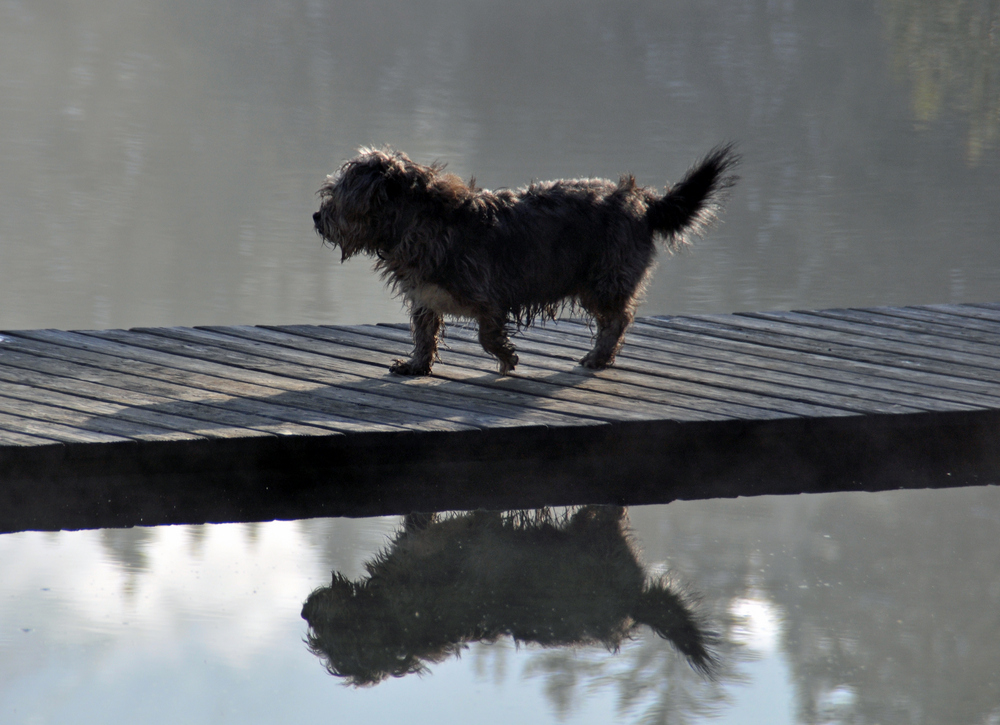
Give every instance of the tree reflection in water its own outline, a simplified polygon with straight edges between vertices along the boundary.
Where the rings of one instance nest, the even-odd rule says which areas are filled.
[[[619,507],[587,506],[557,516],[547,509],[525,512],[477,512],[444,516],[414,514],[405,518],[405,524],[386,549],[365,565],[369,576],[355,583],[334,571],[331,585],[312,592],[301,611],[309,626],[307,644],[333,674],[354,685],[373,685],[389,677],[421,672],[477,641],[491,642],[508,635],[517,643],[535,643],[548,647],[599,643],[614,652],[644,624],[675,647],[691,667],[710,682],[718,676],[720,663],[714,649],[720,638],[706,627],[690,599],[664,577],[650,578],[639,562],[628,531],[626,510]]]

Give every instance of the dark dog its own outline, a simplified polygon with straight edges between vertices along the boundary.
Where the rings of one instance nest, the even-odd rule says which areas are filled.
[[[445,172],[442,164],[423,166],[392,149],[363,149],[320,189],[321,208],[313,217],[317,233],[342,250],[342,261],[362,252],[378,259],[375,265],[409,304],[415,349],[410,360],[394,362],[392,372],[409,375],[429,375],[436,353],[443,314],[476,320],[483,349],[498,358],[502,375],[513,370],[518,360],[507,334],[508,324],[528,325],[538,316],[554,317],[563,305],[579,306],[597,320],[596,346],[579,362],[585,367],[598,370],[612,364],[632,319],[654,259],[657,236],[673,249],[714,219],[721,192],[736,181],[726,173],[738,162],[731,146],[717,148],[664,195],[638,185],[630,174],[616,182],[600,179],[566,180],[537,183],[518,190],[487,191]]]
[[[600,643],[614,651],[643,624],[674,645],[695,669],[713,679],[720,665],[713,649],[719,638],[706,627],[690,601],[665,579],[648,577],[630,540],[625,509],[616,507],[587,506],[561,518],[545,509],[532,512],[477,512],[446,517],[410,515],[405,526],[383,552],[365,566],[369,575],[356,583],[334,571],[331,585],[314,591],[303,605],[302,616],[309,622],[308,645],[332,673],[355,685],[372,685],[389,677],[424,672],[427,665],[457,654],[472,641],[494,641],[504,636],[549,647]]]

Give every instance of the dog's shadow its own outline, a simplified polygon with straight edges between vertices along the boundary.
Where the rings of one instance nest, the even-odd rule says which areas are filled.
[[[406,356],[412,347],[406,326],[315,327],[317,338],[298,337],[302,350],[274,348],[262,353],[246,352],[239,338],[211,340],[189,346],[193,359],[158,364],[161,380],[143,372],[146,362],[137,363],[135,374],[147,377],[127,384],[130,399],[146,393],[162,402],[128,405],[89,418],[84,426],[91,430],[140,439],[186,434],[211,438],[272,433],[322,434],[324,430],[339,432],[410,430],[446,430],[509,424],[510,419],[545,424],[555,422],[552,410],[563,405],[552,400],[589,403],[584,392],[566,392],[582,386],[590,388],[595,376],[615,378],[614,370],[593,372],[578,365],[579,348],[558,348],[543,354],[529,348],[524,354],[526,364],[509,376],[499,375],[495,361],[475,343],[475,327],[451,326],[442,349],[443,360],[429,377],[406,377],[388,372],[391,360]],[[586,346],[586,337],[578,335],[581,348]]]
[[[631,542],[625,508],[606,506],[586,506],[559,516],[546,509],[524,512],[478,512],[445,516],[411,515],[385,549],[365,565],[367,576],[354,582],[334,571],[331,584],[313,591],[303,606],[302,617],[309,623],[307,644],[332,674],[354,685],[373,685],[389,677],[425,672],[430,665],[457,654],[471,642],[492,642],[504,637],[548,647],[599,643],[613,652],[645,626],[671,643],[692,667],[710,680],[717,675],[719,662],[712,648],[719,640],[706,626],[690,600],[665,578],[648,577]]]

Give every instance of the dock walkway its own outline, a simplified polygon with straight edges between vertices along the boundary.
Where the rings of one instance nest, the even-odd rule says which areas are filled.
[[[592,330],[582,321],[560,320],[515,335],[520,361],[515,374],[504,378],[478,344],[474,327],[450,324],[432,377],[406,378],[389,374],[386,366],[412,349],[406,326],[248,326],[79,331],[27,330],[0,333],[0,531],[389,513],[485,506],[499,508],[590,502],[644,503],[694,497],[994,483],[1000,468],[1000,304],[979,304],[640,318],[632,328],[614,369],[593,373],[575,364],[591,345]]]

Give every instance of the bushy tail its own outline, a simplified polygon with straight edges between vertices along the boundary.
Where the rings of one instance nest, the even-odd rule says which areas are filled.
[[[684,243],[689,235],[699,233],[716,218],[723,192],[734,185],[738,177],[729,173],[739,162],[739,156],[735,153],[734,144],[730,143],[713,149],[701,162],[688,171],[685,177],[661,198],[650,205],[647,212],[647,219],[654,232],[663,236],[672,248]]]
[[[693,668],[709,679],[716,679],[720,669],[720,661],[714,649],[719,643],[719,636],[707,627],[696,611],[694,603],[687,600],[684,595],[673,590],[667,581],[661,580],[647,583],[636,602],[632,616],[636,622],[650,626],[660,637],[670,642],[682,653]]]

